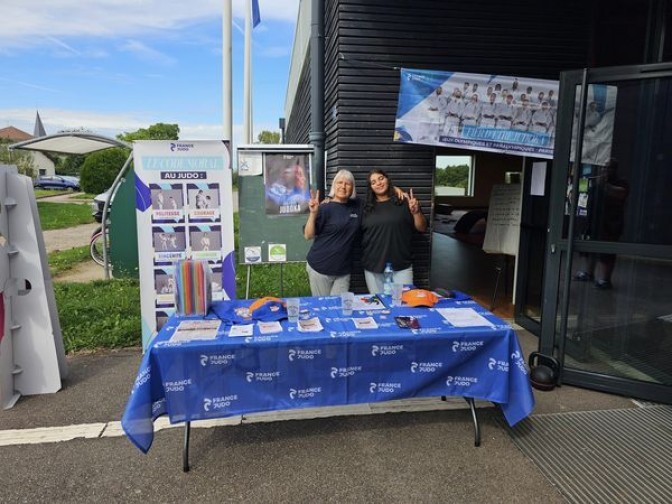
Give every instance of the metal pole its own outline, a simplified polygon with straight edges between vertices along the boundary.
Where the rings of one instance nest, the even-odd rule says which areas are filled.
[[[243,142],[246,144],[252,144],[252,126],[251,97],[251,44],[252,22],[252,12],[251,0],[246,0],[245,22],[244,41],[244,89],[243,104],[244,108],[243,115]]]
[[[231,0],[223,0],[222,33],[222,54],[223,60],[222,64],[223,126],[223,139],[232,141],[232,44],[232,4]]]
[[[321,194],[325,194],[325,161],[324,146],[325,142],[324,121],[324,0],[312,0],[311,11],[310,65],[311,81],[311,129],[309,133],[309,141],[314,147],[315,188],[321,191]]]

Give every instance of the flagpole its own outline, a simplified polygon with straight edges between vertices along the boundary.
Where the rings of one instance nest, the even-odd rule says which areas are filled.
[[[243,142],[247,144],[252,144],[252,132],[253,128],[252,124],[251,105],[252,96],[251,75],[251,44],[252,22],[252,0],[246,0],[244,41],[244,92],[243,101],[244,105],[243,118]]]
[[[222,33],[222,83],[223,127],[223,139],[232,142],[233,139],[232,134],[232,0],[223,0]]]

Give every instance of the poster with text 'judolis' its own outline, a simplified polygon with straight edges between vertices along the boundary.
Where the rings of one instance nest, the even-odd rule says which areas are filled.
[[[310,176],[309,155],[300,153],[265,153],[264,161],[265,210],[267,215],[291,215],[308,213],[308,203],[310,199]]]
[[[212,272],[212,299],[217,300],[235,298],[235,278],[231,163],[228,142],[216,141],[136,141],[134,147],[136,200],[143,349],[171,315],[175,313],[174,298],[175,286],[171,280],[176,262],[182,260],[207,260]]]

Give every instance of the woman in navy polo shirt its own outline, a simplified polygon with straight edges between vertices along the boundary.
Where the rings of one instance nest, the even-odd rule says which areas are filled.
[[[304,237],[314,241],[307,255],[307,269],[312,296],[338,295],[349,290],[352,265],[353,244],[359,236],[362,217],[362,203],[356,196],[354,175],[349,171],[343,169],[338,171],[333,180],[327,203],[319,204],[319,191],[312,191],[309,206],[310,213],[304,229]]]

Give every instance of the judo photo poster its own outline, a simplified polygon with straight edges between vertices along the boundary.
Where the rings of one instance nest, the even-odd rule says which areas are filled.
[[[399,142],[452,147],[552,159],[555,134],[559,82],[555,81],[511,76],[460,73],[434,70],[402,69],[395,126],[394,141]]]
[[[175,264],[182,260],[206,260],[212,273],[212,300],[235,299],[235,277],[231,159],[228,142],[216,141],[134,141],[134,157],[142,327],[143,349],[175,311]]]
[[[263,161],[265,196],[265,207],[267,215],[292,215],[309,213],[308,205],[310,198],[310,191],[311,183],[310,176],[309,155],[305,154],[271,153],[265,153]]]

